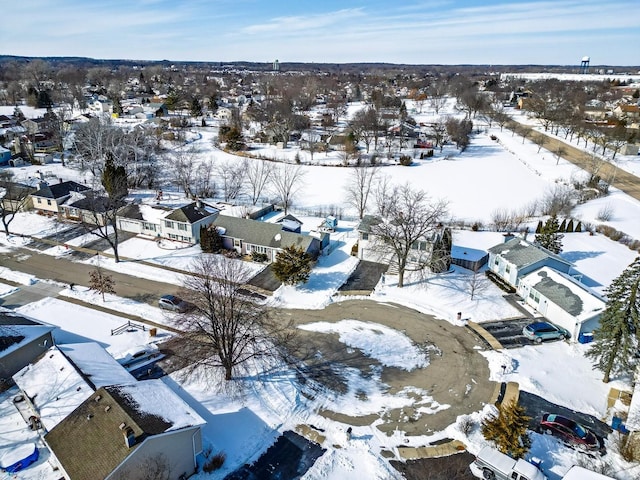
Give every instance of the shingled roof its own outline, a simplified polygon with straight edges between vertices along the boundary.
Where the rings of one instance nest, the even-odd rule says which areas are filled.
[[[222,227],[225,231],[220,235],[228,237],[242,239],[245,243],[279,249],[288,247],[293,245],[306,251],[314,240],[318,241],[320,240],[309,235],[302,234],[284,231],[281,224],[263,222],[255,220],[219,215],[213,224],[217,227]]]
[[[86,186],[73,181],[66,181],[56,184],[43,186],[38,190],[32,194],[34,196],[55,199],[59,199],[68,196],[73,192],[83,192],[91,189]]]
[[[99,389],[44,437],[67,474],[74,480],[93,480],[106,477],[137,449],[146,438],[173,430],[202,425],[205,421],[167,386],[159,380],[148,380],[127,385],[104,387]],[[128,446],[124,436],[128,433],[134,436],[134,445]]]
[[[176,209],[166,216],[165,219],[180,222],[192,224],[209,217],[218,214],[218,210],[212,207],[206,206],[197,202],[194,202]]]
[[[492,247],[488,251],[494,254],[499,255],[507,261],[518,268],[522,268],[539,262],[547,258],[551,258],[570,266],[572,264],[558,255],[548,250],[536,245],[534,245],[521,238],[517,237]]]

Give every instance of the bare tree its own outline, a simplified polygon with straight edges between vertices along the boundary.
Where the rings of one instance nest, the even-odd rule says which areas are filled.
[[[93,270],[89,272],[89,288],[98,292],[101,294],[103,303],[105,300],[105,294],[108,293],[115,294],[114,282],[113,277],[105,273],[99,265]]]
[[[252,205],[256,205],[272,178],[274,168],[274,164],[270,162],[245,159],[243,166],[244,176],[247,189],[251,198]]]
[[[193,190],[193,186],[195,178],[196,170],[197,150],[192,146],[187,148],[175,149],[173,153],[169,159],[172,164],[169,169],[173,174],[174,180],[188,197],[193,198],[195,197],[195,193]]]
[[[240,286],[252,275],[242,262],[217,255],[201,254],[193,264],[191,268],[192,275],[185,276],[183,297],[190,299],[195,308],[191,311],[178,316],[177,321],[184,334],[184,348],[182,353],[193,361],[185,373],[189,374],[203,367],[206,374],[212,374],[214,369],[223,368],[225,380],[232,380],[236,369],[245,363],[263,358],[278,356],[284,346],[294,333],[290,323],[272,322],[265,305],[254,303]]]
[[[367,211],[367,206],[379,169],[372,166],[359,166],[352,169],[351,177],[346,189],[346,203],[356,209],[361,220]]]
[[[216,168],[216,174],[220,181],[224,201],[227,201],[235,199],[240,195],[243,185],[245,170],[245,166],[244,162],[226,161],[218,164]]]
[[[9,235],[9,226],[19,211],[25,210],[29,204],[30,196],[32,189],[27,186],[11,181],[12,172],[8,172],[0,178],[0,216],[6,235]]]
[[[285,164],[274,170],[272,177],[272,185],[284,209],[284,213],[286,214],[291,206],[293,199],[298,191],[302,188],[305,173],[300,166],[289,164]]]
[[[382,196],[384,204],[378,206],[378,212],[385,211],[385,216],[380,215],[380,221],[371,226],[370,232],[376,243],[373,247],[381,250],[390,249],[392,256],[391,261],[397,266],[398,274],[398,287],[404,287],[404,275],[410,263],[415,265],[417,269],[423,269],[428,263],[431,251],[429,242],[438,228],[447,211],[447,203],[442,200],[432,202],[423,190],[415,190],[408,184],[401,186],[397,186]]]
[[[471,274],[466,280],[467,290],[472,301],[475,297],[486,290],[488,287],[488,280],[485,275],[481,274],[481,267],[476,266],[471,269]]]

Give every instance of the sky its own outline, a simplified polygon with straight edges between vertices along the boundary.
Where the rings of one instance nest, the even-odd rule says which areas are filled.
[[[394,2],[375,0],[324,0],[320,2],[276,0],[81,0],[25,0],[5,3],[2,9],[3,27],[0,33],[1,54],[25,56],[80,56],[103,59],[207,61],[301,62],[330,63],[370,62],[421,64],[510,64],[579,65],[582,58],[589,55],[592,65],[640,66],[640,28],[637,21],[637,0],[563,0],[547,1],[489,0],[482,1],[400,0]]]

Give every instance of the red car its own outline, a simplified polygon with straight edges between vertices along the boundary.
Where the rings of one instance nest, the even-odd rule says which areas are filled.
[[[547,413],[543,415],[542,419],[540,423],[540,428],[543,433],[550,434],[559,438],[565,442],[583,450],[598,450],[601,446],[597,436],[587,428],[576,422],[560,415]]]

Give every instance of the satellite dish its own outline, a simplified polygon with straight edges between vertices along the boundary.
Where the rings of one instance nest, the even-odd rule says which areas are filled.
[[[280,241],[281,239],[282,238],[280,233],[279,233],[277,234],[276,234],[274,238],[276,242],[277,241]]]

